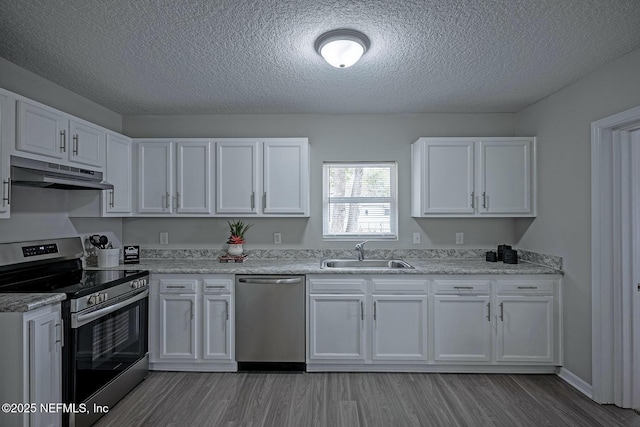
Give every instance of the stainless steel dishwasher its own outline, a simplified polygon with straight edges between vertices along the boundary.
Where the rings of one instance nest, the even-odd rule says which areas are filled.
[[[305,321],[305,276],[253,275],[236,275],[235,294],[235,330],[236,358],[239,370],[291,370],[302,371],[306,370],[305,357]]]

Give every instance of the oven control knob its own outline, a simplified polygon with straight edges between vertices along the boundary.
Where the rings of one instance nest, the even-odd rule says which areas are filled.
[[[89,297],[87,303],[88,305],[92,305],[96,304],[96,299],[97,299],[95,295],[93,295]]]
[[[137,280],[133,280],[131,284],[132,288],[137,289],[140,287],[140,282]]]
[[[105,302],[107,300],[108,294],[106,293],[101,293],[100,295],[99,293],[99,298],[100,302]]]
[[[140,287],[144,287],[147,286],[147,280],[145,279],[140,279]]]

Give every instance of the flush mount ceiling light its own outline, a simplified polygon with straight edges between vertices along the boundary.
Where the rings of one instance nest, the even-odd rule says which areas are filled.
[[[321,35],[315,42],[315,49],[329,64],[337,68],[346,68],[354,65],[369,48],[370,42],[366,35],[358,31],[347,29],[339,29],[330,31]]]

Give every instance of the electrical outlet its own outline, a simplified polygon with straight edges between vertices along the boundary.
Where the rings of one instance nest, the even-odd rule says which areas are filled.
[[[166,245],[169,243],[168,238],[168,232],[160,232],[160,244]]]
[[[420,241],[421,237],[419,232],[415,232],[417,233],[413,233],[413,244],[420,244]]]
[[[463,244],[464,242],[464,233],[460,232],[457,232],[455,236],[456,242],[456,244]]]
[[[274,244],[278,245],[281,244],[281,233],[279,232],[274,232],[273,234],[273,238]]]

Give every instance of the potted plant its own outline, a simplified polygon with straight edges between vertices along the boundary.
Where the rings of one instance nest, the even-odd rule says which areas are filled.
[[[227,242],[229,246],[227,251],[229,255],[234,256],[239,256],[243,254],[243,244],[245,240],[244,235],[246,232],[253,224],[246,224],[239,220],[236,220],[232,222],[228,222],[230,232],[230,236]]]

